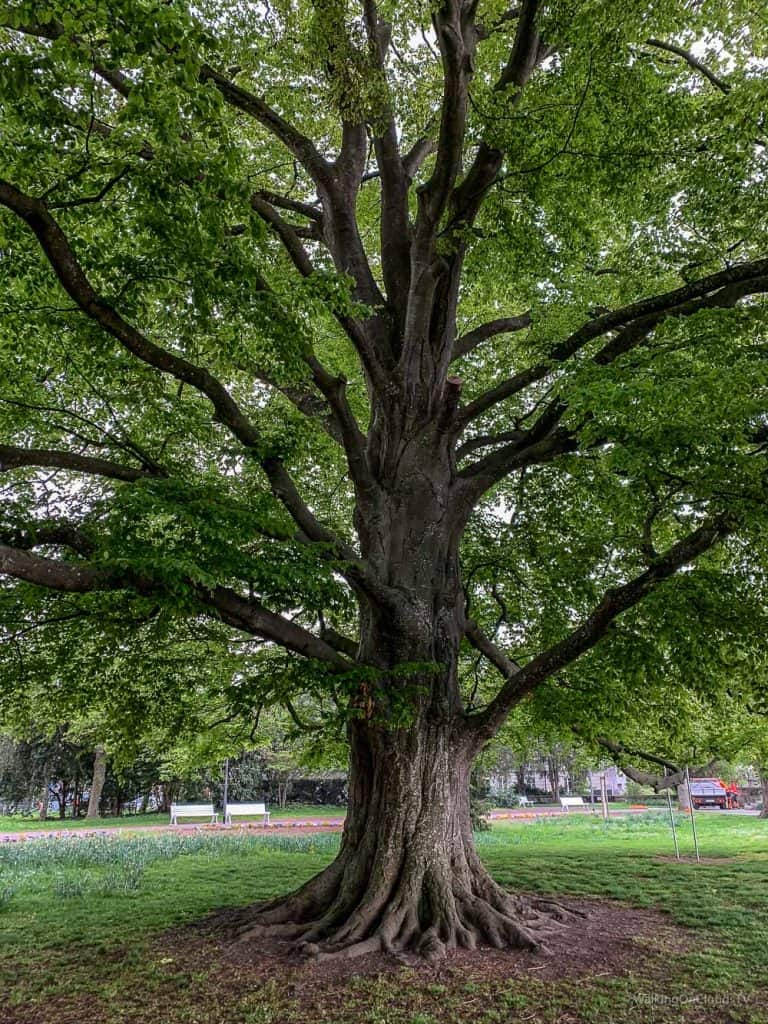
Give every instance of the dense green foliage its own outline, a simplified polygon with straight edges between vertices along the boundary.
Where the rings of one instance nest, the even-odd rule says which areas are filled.
[[[339,737],[367,670],[348,662],[341,670],[324,640],[308,661],[282,636],[286,619],[318,638],[331,626],[354,637],[358,627],[357,544],[348,461],[333,436],[315,362],[345,386],[347,405],[365,432],[371,414],[369,382],[348,328],[381,315],[362,297],[360,281],[323,242],[316,184],[280,125],[295,126],[330,160],[338,154],[344,126],[364,123],[372,140],[392,115],[403,154],[435,135],[447,91],[429,4],[385,1],[378,6],[392,43],[381,63],[365,31],[371,7],[343,2],[256,4],[8,0],[0,29],[0,177],[42,206],[67,235],[71,256],[56,255],[6,195],[0,223],[0,542],[15,553],[0,586],[0,714],[19,731],[96,714],[99,735],[128,761],[145,745],[166,750],[219,722],[236,723],[212,737],[209,759],[244,745],[265,705],[290,705],[292,725]],[[462,568],[470,613],[522,664],[571,633],[613,589],[657,564],[663,553],[704,523],[717,522],[727,539],[627,611],[588,654],[539,685],[530,712],[538,721],[619,733],[638,725],[695,717],[701,700],[717,703],[732,678],[761,679],[768,619],[765,496],[768,397],[766,132],[765,5],[733,0],[525,4],[535,13],[548,53],[521,92],[495,85],[518,36],[504,2],[482,0],[463,157],[465,174],[481,140],[505,155],[476,220],[455,226],[444,213],[435,252],[448,262],[464,247],[456,335],[503,316],[528,316],[526,330],[493,334],[454,363],[465,405],[531,365],[546,371],[469,421],[456,462],[465,469],[554,404],[569,442],[554,455],[499,475],[479,498],[461,544]],[[749,287],[722,280],[640,326],[633,344],[610,327],[562,359],[558,345],[611,310],[750,265]],[[370,153],[354,198],[357,225],[376,286],[385,289],[381,167]],[[46,588],[45,567],[19,568],[19,551],[98,574],[98,586]],[[492,667],[465,649],[461,673],[470,711],[497,690]],[[280,628],[254,628],[211,598],[218,586],[281,615]],[[309,543],[274,473],[286,466],[318,528]],[[104,308],[162,353],[159,359],[104,324]],[[233,427],[208,385],[219,381],[249,425]],[[64,281],[72,253],[89,281],[85,299]],[[440,172],[433,144],[414,178],[422,187]],[[283,118],[245,109],[237,88]],[[393,702],[393,722],[408,720]]]

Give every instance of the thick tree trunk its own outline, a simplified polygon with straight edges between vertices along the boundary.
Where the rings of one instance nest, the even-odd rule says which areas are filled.
[[[305,954],[325,956],[353,956],[382,950],[389,952],[412,950],[433,961],[455,947],[473,948],[479,943],[539,949],[554,919],[563,920],[568,914],[550,900],[513,897],[492,880],[476,853],[470,826],[469,791],[470,754],[455,739],[446,723],[426,718],[415,728],[388,731],[363,720],[352,722],[349,806],[340,852],[331,866],[296,893],[249,914],[242,938],[253,939],[269,934],[294,941]]]
[[[760,771],[759,775],[762,793],[762,809],[760,815],[761,818],[768,818],[768,768]]]
[[[99,817],[99,811],[102,792],[105,783],[107,759],[105,750],[103,746],[97,745],[94,751],[94,763],[93,772],[90,789],[89,802],[86,817],[90,819]]]
[[[348,811],[340,851],[331,866],[297,892],[245,915],[242,937],[278,936],[295,942],[307,955],[352,956],[377,951],[413,950],[432,960],[454,947],[473,948],[477,943],[538,949],[554,920],[566,918],[566,912],[548,900],[513,897],[492,880],[476,853],[470,823],[469,778],[478,743],[466,720],[457,674],[459,649],[464,630],[464,596],[460,582],[458,547],[461,523],[451,485],[454,467],[440,439],[410,427],[410,438],[398,442],[383,430],[375,457],[383,487],[358,508],[357,525],[364,556],[399,597],[384,608],[375,602],[361,603],[360,662],[379,669],[379,677],[361,684],[350,709],[350,766]],[[392,410],[384,410],[377,422],[397,419]]]
[[[373,609],[362,625],[361,657],[367,663],[381,666],[381,680],[362,684],[353,705],[349,731],[351,749],[348,811],[340,851],[334,863],[297,893],[261,908],[248,920],[243,934],[252,938],[271,933],[296,942],[307,955],[352,956],[370,952],[412,950],[433,961],[455,947],[473,948],[477,943],[538,949],[554,918],[564,919],[567,913],[548,900],[513,897],[492,880],[476,853],[470,822],[469,781],[477,744],[466,722],[456,673],[464,610],[456,559],[449,551],[437,557],[429,549],[429,530],[420,535],[411,533],[388,538],[402,543],[396,565],[390,565],[390,579],[398,576],[407,599],[403,607],[380,615]]]

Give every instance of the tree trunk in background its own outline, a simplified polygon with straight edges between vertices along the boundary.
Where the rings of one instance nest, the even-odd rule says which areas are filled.
[[[66,815],[67,795],[69,783],[68,779],[62,778],[59,784],[59,788],[53,791],[58,803],[58,815],[60,819],[64,819]]]
[[[105,783],[107,759],[105,750],[103,746],[97,745],[94,751],[94,763],[93,772],[90,789],[89,801],[86,818],[90,819],[99,817],[99,811],[102,792]]]
[[[759,775],[762,793],[762,809],[760,815],[761,818],[768,818],[768,768],[760,768]]]
[[[48,819],[48,811],[49,791],[47,781],[43,786],[40,802],[39,820],[44,821]]]
[[[547,756],[547,763],[551,789],[554,801],[558,802],[560,795],[560,763],[558,758],[554,756]]]

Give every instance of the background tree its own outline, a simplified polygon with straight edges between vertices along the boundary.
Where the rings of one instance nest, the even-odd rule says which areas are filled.
[[[445,0],[433,5],[325,0],[294,5],[48,2],[5,4],[0,84],[3,90],[1,467],[7,472],[0,551],[6,638],[21,660],[29,631],[77,630],[94,644],[116,636],[215,632],[217,656],[194,672],[214,684],[223,655],[281,663],[267,696],[281,703],[306,689],[349,721],[350,808],[338,859],[296,894],[243,916],[254,937],[268,929],[327,956],[414,947],[430,958],[479,940],[537,948],[558,908],[506,893],[486,873],[472,845],[467,787],[472,761],[522,699],[558,702],[566,722],[613,711],[593,700],[618,675],[629,703],[643,703],[638,666],[714,657],[725,637],[751,651],[765,620],[766,260],[764,27],[757,7],[725,0],[695,6],[676,0],[633,5]],[[502,674],[493,695],[462,688],[460,667],[468,643]],[[154,681],[142,674],[127,691],[162,701],[169,670]],[[243,676],[239,707],[255,713],[265,692]],[[178,684],[169,686],[171,708],[181,714]],[[567,667],[568,702],[557,697]],[[203,691],[190,682],[188,707]]]

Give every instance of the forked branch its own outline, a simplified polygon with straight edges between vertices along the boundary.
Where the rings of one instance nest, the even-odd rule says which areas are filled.
[[[768,258],[739,264],[676,289],[632,303],[592,319],[553,348],[547,360],[520,371],[465,405],[460,412],[460,425],[465,426],[497,404],[524,391],[531,385],[544,379],[591,342],[611,332],[621,332],[596,355],[596,361],[607,363],[648,336],[653,328],[669,317],[689,316],[708,308],[725,308],[750,295],[768,292]]]

